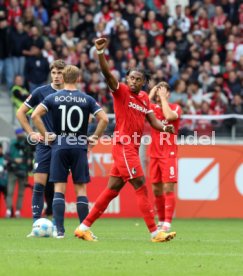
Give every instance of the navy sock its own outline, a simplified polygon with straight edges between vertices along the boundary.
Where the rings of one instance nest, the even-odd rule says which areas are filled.
[[[33,188],[32,203],[32,214],[33,220],[34,222],[41,217],[42,212],[44,204],[44,189],[45,189],[44,185],[43,185],[39,183],[35,183]]]
[[[80,196],[78,197],[77,198],[77,211],[79,218],[81,224],[84,219],[85,219],[89,212],[88,199],[86,196]]]
[[[52,208],[53,206],[53,215],[56,225],[57,229],[57,233],[63,233],[65,232],[64,225],[64,219],[65,207],[65,203],[64,194],[59,192],[55,192],[54,194],[53,203]]]

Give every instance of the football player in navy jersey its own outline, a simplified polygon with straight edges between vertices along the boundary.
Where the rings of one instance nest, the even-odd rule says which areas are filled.
[[[80,75],[80,70],[75,66],[71,65],[67,65],[63,71],[64,89],[45,98],[43,102],[36,108],[32,115],[32,119],[42,136],[46,137],[45,141],[51,143],[52,151],[50,173],[50,181],[53,181],[55,185],[55,190],[53,202],[53,213],[57,228],[57,238],[64,238],[64,231],[65,193],[69,170],[71,170],[77,196],[77,210],[80,221],[83,221],[88,212],[84,212],[79,203],[85,202],[88,205],[86,193],[86,184],[90,181],[87,154],[88,147],[93,146],[95,141],[102,135],[108,123],[108,119],[106,114],[93,98],[86,94],[77,90],[76,85]],[[95,115],[98,120],[97,128],[92,136],[87,137],[87,132],[90,113]],[[41,120],[47,114],[51,115],[53,126],[51,134],[49,130]]]
[[[62,73],[64,68],[66,64],[63,60],[56,60],[50,65],[51,77],[52,82],[50,84],[42,86],[34,90],[30,96],[26,100],[19,109],[16,114],[17,118],[22,126],[25,130],[29,138],[32,143],[38,143],[36,147],[35,161],[34,168],[34,184],[32,198],[32,215],[34,222],[41,217],[42,212],[44,204],[44,192],[46,184],[48,179],[50,168],[51,152],[51,148],[43,143],[43,138],[40,133],[34,131],[29,122],[27,115],[28,111],[36,106],[43,101],[45,97],[51,94],[55,93],[59,90],[63,88],[64,85]],[[47,130],[52,132],[53,124],[51,120],[50,113],[43,117],[43,121]],[[32,232],[26,237],[34,236]]]

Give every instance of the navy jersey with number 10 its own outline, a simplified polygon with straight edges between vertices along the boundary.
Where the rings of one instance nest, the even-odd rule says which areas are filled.
[[[87,132],[89,119],[89,115],[92,114],[94,115],[101,110],[102,110],[98,103],[93,98],[86,94],[78,90],[70,91],[64,89],[46,97],[42,103],[42,105],[45,109],[51,113],[53,122],[53,132],[57,135],[66,139],[62,139],[61,147],[66,148],[70,147],[70,143],[68,144],[64,141],[72,141],[71,137],[81,137],[87,136]],[[74,139],[71,143],[75,147]]]

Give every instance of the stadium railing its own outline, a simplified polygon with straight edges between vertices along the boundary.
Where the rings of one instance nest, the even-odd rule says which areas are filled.
[[[179,139],[182,135],[184,136],[193,135],[197,135],[197,137],[201,137],[203,135],[207,135],[214,138],[215,137],[217,141],[225,140],[230,143],[239,142],[243,142],[243,115],[235,114],[225,114],[221,115],[183,115],[181,116],[179,132]],[[112,135],[115,125],[115,114],[108,114],[109,124],[105,133],[108,135]],[[96,122],[97,121],[93,120],[89,128],[89,132],[92,133],[96,126]]]

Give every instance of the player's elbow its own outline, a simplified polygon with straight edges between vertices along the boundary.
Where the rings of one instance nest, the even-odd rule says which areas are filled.
[[[106,116],[102,118],[103,124],[107,127],[109,123],[109,120],[107,116]]]
[[[38,120],[39,116],[37,113],[37,112],[34,111],[31,116],[32,121],[34,122]]]
[[[21,120],[25,115],[26,117],[26,114],[24,110],[20,107],[17,111],[16,113],[16,117],[20,122]]]
[[[173,113],[169,114],[166,114],[164,115],[166,120],[169,121],[173,121],[177,119],[178,117],[178,115]]]

